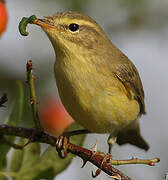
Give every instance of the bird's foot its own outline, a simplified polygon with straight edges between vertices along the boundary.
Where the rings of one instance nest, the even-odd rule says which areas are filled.
[[[103,163],[109,163],[111,161],[112,157],[112,155],[110,154],[105,154],[101,152],[97,152],[99,151],[95,152],[92,156],[98,156],[96,155],[104,156],[100,166],[101,167],[97,169],[95,173],[94,174],[92,170],[92,177],[95,178],[96,177],[101,173],[102,169]]]
[[[56,149],[58,153],[59,156],[64,159],[65,157],[66,159],[67,153],[67,143],[69,142],[69,138],[72,136],[77,135],[90,133],[91,132],[86,129],[81,129],[83,130],[76,130],[68,132],[64,132],[61,136],[59,136],[56,142]],[[63,154],[62,152],[63,150]]]
[[[108,148],[108,153],[111,154],[112,148],[113,146],[116,142],[117,141],[117,137],[110,135],[107,141],[108,142],[109,150]]]
[[[56,142],[56,149],[58,153],[58,154],[62,159],[66,158],[68,153],[67,150],[67,143],[69,142],[69,138],[65,136],[59,136]],[[63,150],[63,154],[62,152]]]
[[[95,178],[96,177],[101,173],[103,164],[104,163],[106,162],[107,163],[111,161],[112,157],[112,155],[110,154],[105,154],[97,150],[97,146],[98,144],[97,139],[95,144],[91,149],[92,153],[92,157],[90,158],[93,158],[95,156],[103,156],[103,159],[101,163],[100,168],[97,169],[95,173],[94,174],[92,170],[92,177]]]
[[[85,129],[79,129],[81,130],[76,130],[65,132],[61,135],[63,136],[70,137],[76,135],[86,134],[91,133],[89,130]]]

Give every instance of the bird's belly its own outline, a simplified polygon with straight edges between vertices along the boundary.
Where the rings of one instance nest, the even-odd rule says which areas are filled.
[[[58,69],[55,72],[57,85],[60,97],[64,106],[74,120],[81,124],[85,128],[95,133],[114,133],[119,131],[133,121],[137,119],[139,112],[139,105],[137,101],[133,99],[131,101],[126,95],[126,94],[114,87],[107,90],[106,88],[100,88],[96,86],[96,82],[92,82],[91,77],[89,80],[91,84],[88,84],[88,80],[83,79],[82,80],[83,76],[74,78],[73,81],[69,78],[70,76],[63,72]]]
[[[104,91],[104,95],[103,93],[95,92],[93,97],[93,95],[89,91],[83,92],[77,92],[73,89],[71,85],[69,85],[64,80],[64,83],[58,84],[59,93],[61,98],[62,102],[66,109],[73,118],[85,128],[91,131],[91,132],[100,133],[111,133],[120,131],[120,130],[128,125],[128,124],[137,119],[139,112],[139,106],[137,102],[135,100],[129,101],[127,97],[126,96],[118,95],[110,95]]]

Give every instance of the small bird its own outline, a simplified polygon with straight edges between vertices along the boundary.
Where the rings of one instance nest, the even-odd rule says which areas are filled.
[[[56,82],[61,100],[66,109],[75,121],[81,124],[85,128],[91,132],[96,133],[109,133],[110,135],[108,139],[109,151],[110,152],[113,145],[116,141],[119,145],[129,143],[145,150],[148,150],[149,146],[140,134],[139,121],[139,117],[145,113],[144,93],[143,88],[139,74],[133,63],[116,47],[112,43],[105,34],[101,27],[91,18],[89,16],[74,12],[61,12],[42,19],[36,19],[33,23],[42,27],[42,28],[48,36],[54,48],[56,55],[56,61],[54,67]]]

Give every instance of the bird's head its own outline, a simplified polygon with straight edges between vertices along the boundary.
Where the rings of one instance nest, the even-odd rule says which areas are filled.
[[[105,34],[101,28],[94,20],[89,17],[85,15],[73,12],[60,12],[62,13],[57,13],[51,16],[47,17],[43,19],[35,19],[34,24],[41,26],[44,31],[45,31],[52,43],[57,54],[57,52],[61,51],[59,50],[66,51],[73,53],[77,53],[79,54],[85,52],[91,52],[98,53],[99,48],[103,48],[104,46],[104,42],[105,44],[108,40]],[[100,50],[103,51],[103,49]]]

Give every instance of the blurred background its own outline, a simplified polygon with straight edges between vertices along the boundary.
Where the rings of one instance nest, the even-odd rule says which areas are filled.
[[[116,159],[126,159],[131,157],[146,158],[152,158],[156,156],[160,158],[161,162],[154,167],[149,167],[145,165],[130,165],[117,167],[133,179],[139,180],[144,179],[148,179],[157,180],[164,179],[164,175],[168,172],[168,157],[167,153],[168,145],[168,133],[167,129],[168,123],[167,119],[168,83],[168,59],[167,55],[168,49],[168,0],[110,0],[62,0],[7,0],[6,5],[8,13],[8,23],[7,28],[0,38],[0,95],[7,91],[9,100],[5,108],[0,108],[0,122],[2,123],[7,117],[14,99],[15,93],[15,88],[16,80],[22,80],[24,83],[26,79],[25,66],[27,60],[32,59],[35,69],[34,74],[40,78],[36,80],[37,96],[41,106],[46,98],[51,99],[58,95],[54,78],[53,67],[55,56],[52,46],[47,37],[38,26],[29,25],[28,30],[31,33],[26,38],[20,35],[18,29],[18,24],[23,16],[29,16],[34,14],[38,17],[47,16],[59,11],[63,11],[72,10],[84,13],[94,18],[103,28],[113,43],[120,49],[133,61],[140,73],[144,88],[146,97],[145,101],[147,110],[147,115],[143,116],[140,121],[142,134],[150,145],[150,150],[145,152],[130,145],[126,145],[121,147],[117,145],[113,148],[113,157]],[[64,180],[68,178],[73,179],[78,179],[82,180],[91,179],[91,171],[96,169],[93,165],[87,164],[84,169],[81,169],[82,161],[78,158],[74,158],[73,162],[68,169],[58,176],[56,180]],[[85,148],[91,148],[98,139],[98,149],[105,152],[107,151],[107,135],[88,135],[85,144]],[[103,172],[96,180],[109,179]]]

